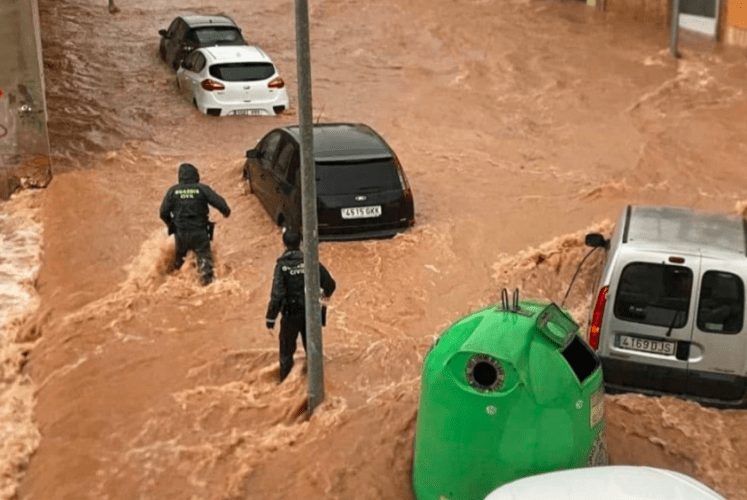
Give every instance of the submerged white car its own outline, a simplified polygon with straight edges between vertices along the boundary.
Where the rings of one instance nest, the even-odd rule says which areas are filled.
[[[501,486],[488,495],[484,500],[673,500],[725,500],[724,498],[705,485],[681,473],[644,466],[601,466],[559,471],[526,477]]]
[[[184,97],[202,112],[212,116],[243,115],[277,115],[288,109],[288,97],[284,82],[268,55],[257,46],[217,46],[196,49],[186,57],[177,71],[177,84]]]

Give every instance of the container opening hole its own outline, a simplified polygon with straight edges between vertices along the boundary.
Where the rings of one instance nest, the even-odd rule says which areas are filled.
[[[478,354],[473,356],[468,362],[466,375],[469,383],[472,387],[480,391],[494,391],[499,390],[503,385],[505,378],[505,374],[498,361],[490,356],[482,354]]]
[[[476,384],[486,389],[491,387],[496,382],[498,375],[496,368],[491,363],[483,361],[476,364],[473,371],[473,377]]]

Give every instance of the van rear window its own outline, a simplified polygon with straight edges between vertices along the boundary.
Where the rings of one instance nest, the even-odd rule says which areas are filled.
[[[742,329],[744,313],[744,286],[740,277],[727,272],[709,271],[703,274],[698,307],[697,324],[699,330],[706,332],[729,334],[739,333]]]
[[[688,267],[648,263],[631,263],[624,268],[621,274],[614,306],[614,313],[617,318],[628,321],[664,327],[681,328],[687,324],[693,280],[693,273]]]

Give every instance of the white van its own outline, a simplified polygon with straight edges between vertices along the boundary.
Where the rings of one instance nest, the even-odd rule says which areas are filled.
[[[636,392],[653,395],[669,394],[695,400],[710,407],[747,408],[747,334],[744,330],[745,292],[744,285],[747,274],[747,227],[745,219],[681,208],[650,206],[628,206],[621,215],[610,240],[597,233],[587,235],[585,244],[607,250],[607,259],[599,281],[590,315],[589,344],[596,349],[601,360],[607,393]]]

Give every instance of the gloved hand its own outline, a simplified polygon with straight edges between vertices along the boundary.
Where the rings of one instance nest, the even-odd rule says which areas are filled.
[[[275,321],[273,320],[266,320],[266,327],[271,330],[272,329],[274,328]]]

